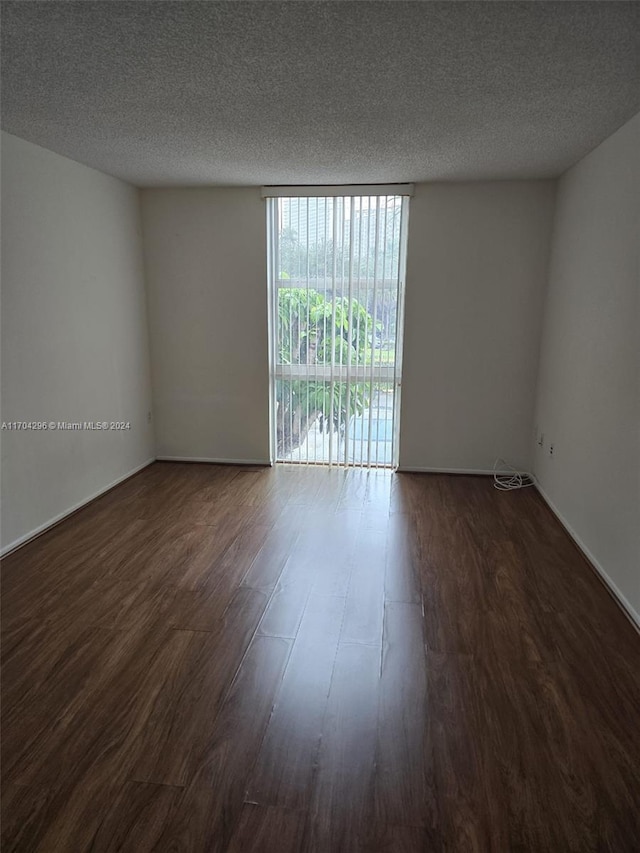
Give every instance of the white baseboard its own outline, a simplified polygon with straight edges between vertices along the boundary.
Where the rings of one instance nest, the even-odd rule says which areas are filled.
[[[38,536],[84,506],[102,495],[142,470],[155,461],[155,457],[151,457],[143,463],[110,483],[96,492],[55,516],[46,522],[10,543],[0,551],[0,556],[5,556],[12,551],[25,544],[32,539]]]
[[[580,537],[568,522],[539,484],[536,482],[536,488],[542,498],[580,550],[598,573],[614,597],[635,625],[640,629],[640,615],[633,607],[607,573],[604,568],[594,555],[584,543]]]
[[[239,459],[221,458],[201,457],[161,455],[156,457],[157,461],[185,462],[196,463],[209,463],[233,465],[246,465],[273,466],[269,460],[259,459]]]
[[[473,475],[488,475],[492,476],[495,474],[513,474],[513,471],[505,471],[490,469],[445,468],[405,466],[399,466],[397,472],[418,473],[462,474]]]

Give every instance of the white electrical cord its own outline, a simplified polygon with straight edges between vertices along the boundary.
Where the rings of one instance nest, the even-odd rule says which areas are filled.
[[[494,465],[494,487],[499,490],[506,491],[524,488],[535,485],[534,476],[526,472],[519,471],[511,466],[502,459],[498,458]]]

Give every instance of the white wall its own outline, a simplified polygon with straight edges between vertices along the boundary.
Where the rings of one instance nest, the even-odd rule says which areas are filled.
[[[269,461],[269,418],[266,256],[266,207],[257,188],[210,188],[204,189],[155,189],[142,191],[142,201],[157,448],[157,456],[245,461]]]
[[[403,468],[491,469],[497,455],[528,468],[544,283],[546,278],[554,193],[553,182],[418,185],[411,203],[407,283],[407,305],[400,461]],[[142,201],[158,456],[263,462],[269,460],[265,206],[257,188],[144,189]]]
[[[417,469],[490,470],[498,456],[518,467],[529,469],[539,343],[553,213],[555,183],[533,182],[418,184],[411,203],[407,271],[405,333],[401,422],[400,467]]]
[[[153,434],[146,415],[151,406],[138,192],[124,183],[5,133],[2,137],[2,421],[131,421],[130,431],[2,431],[2,547],[6,549],[97,493],[153,457]]]
[[[543,491],[597,565],[640,620],[640,370],[640,114],[570,170],[560,179],[539,375],[536,423],[545,436],[545,447],[535,449],[535,471]],[[554,446],[554,455],[549,457],[549,444]]]

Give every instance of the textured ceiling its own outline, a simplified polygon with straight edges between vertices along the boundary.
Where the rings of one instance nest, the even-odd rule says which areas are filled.
[[[640,2],[117,2],[52,2],[3,2],[3,129],[138,185],[369,183],[405,181],[550,177],[562,172],[640,110]]]

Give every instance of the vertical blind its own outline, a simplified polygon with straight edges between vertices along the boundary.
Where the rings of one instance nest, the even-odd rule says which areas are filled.
[[[276,461],[315,464],[392,467],[397,464],[399,390],[401,382],[402,322],[408,205],[408,190],[381,193],[386,187],[360,194],[322,190],[322,195],[285,194],[269,196],[267,191],[269,246],[272,444]]]

